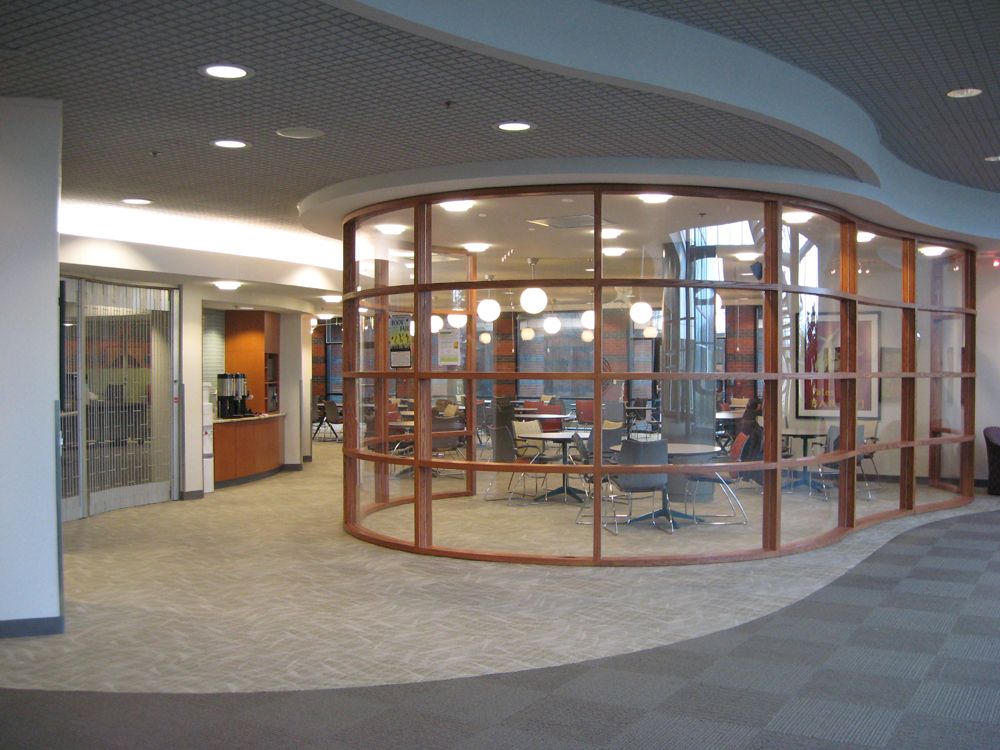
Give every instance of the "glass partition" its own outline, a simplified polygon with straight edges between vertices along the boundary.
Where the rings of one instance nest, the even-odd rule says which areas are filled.
[[[946,309],[962,305],[967,274],[965,250],[917,252],[917,274],[904,274],[906,240],[859,230],[855,255],[835,211],[804,210],[760,196],[660,188],[608,191],[575,185],[554,191],[431,196],[358,221],[355,237],[358,288],[345,294],[345,350],[356,362],[343,381],[357,413],[345,440],[345,518],[349,532],[372,541],[441,554],[512,561],[587,564],[666,564],[704,559],[743,559],[819,544],[832,529],[896,515],[911,498],[899,479],[916,475],[916,509],[959,503],[965,423],[961,370],[967,313]],[[417,238],[415,218],[429,212],[428,237]],[[416,270],[427,262],[432,276],[416,287]],[[842,421],[856,420],[856,433],[842,440]],[[915,331],[908,310],[902,299],[917,299]],[[916,373],[903,356],[915,343]],[[846,321],[857,321],[849,337],[842,328]]]

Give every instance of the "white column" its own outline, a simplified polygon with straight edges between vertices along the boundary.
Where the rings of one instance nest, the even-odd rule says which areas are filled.
[[[183,428],[181,452],[182,460],[181,483],[181,499],[192,499],[201,497],[204,490],[202,430],[202,328],[203,291],[199,283],[188,283],[181,286],[180,346],[182,395],[181,411]]]
[[[60,190],[61,106],[54,101],[0,98],[0,268],[0,352],[0,388],[5,405],[0,438],[0,636],[62,632],[57,471],[57,427],[59,326],[58,313],[59,277],[57,215]]]
[[[283,439],[284,444],[283,463],[287,466],[302,466],[303,455],[312,454],[303,431],[308,431],[310,422],[308,389],[311,376],[311,343],[307,318],[299,313],[282,313],[280,319],[279,372],[279,401],[280,411],[286,414]]]

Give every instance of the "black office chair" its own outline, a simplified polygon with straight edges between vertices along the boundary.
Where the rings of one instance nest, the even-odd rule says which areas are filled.
[[[655,507],[656,490],[661,493],[662,501],[661,510],[667,515],[669,532],[673,534],[674,526],[666,485],[669,476],[665,473],[636,473],[634,474],[616,474],[609,477],[612,484],[631,498],[634,493],[650,493],[653,500],[653,512],[650,517],[654,526],[661,529],[655,518],[661,509]],[[622,442],[618,462],[620,466],[639,465],[664,465],[668,463],[668,453],[667,444],[665,440],[643,441],[627,439]]]

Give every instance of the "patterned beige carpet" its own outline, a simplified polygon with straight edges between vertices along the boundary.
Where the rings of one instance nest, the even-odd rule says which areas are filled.
[[[796,601],[823,586],[899,532],[946,516],[1000,508],[997,498],[981,497],[964,509],[896,520],[855,534],[835,547],[769,561],[675,568],[566,568],[482,563],[415,556],[374,547],[352,539],[341,531],[341,453],[339,443],[315,444],[315,461],[304,470],[217,492],[199,501],[167,503],[113,512],[64,525],[67,633],[55,637],[0,640],[0,686],[51,689],[170,692],[293,690],[429,680],[562,664],[666,644],[729,627]]]

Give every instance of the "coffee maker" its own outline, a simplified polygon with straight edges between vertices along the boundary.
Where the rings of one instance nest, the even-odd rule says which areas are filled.
[[[217,377],[217,388],[218,416],[223,419],[243,417],[250,414],[246,405],[247,397],[247,390],[246,375],[242,373],[220,373]]]

